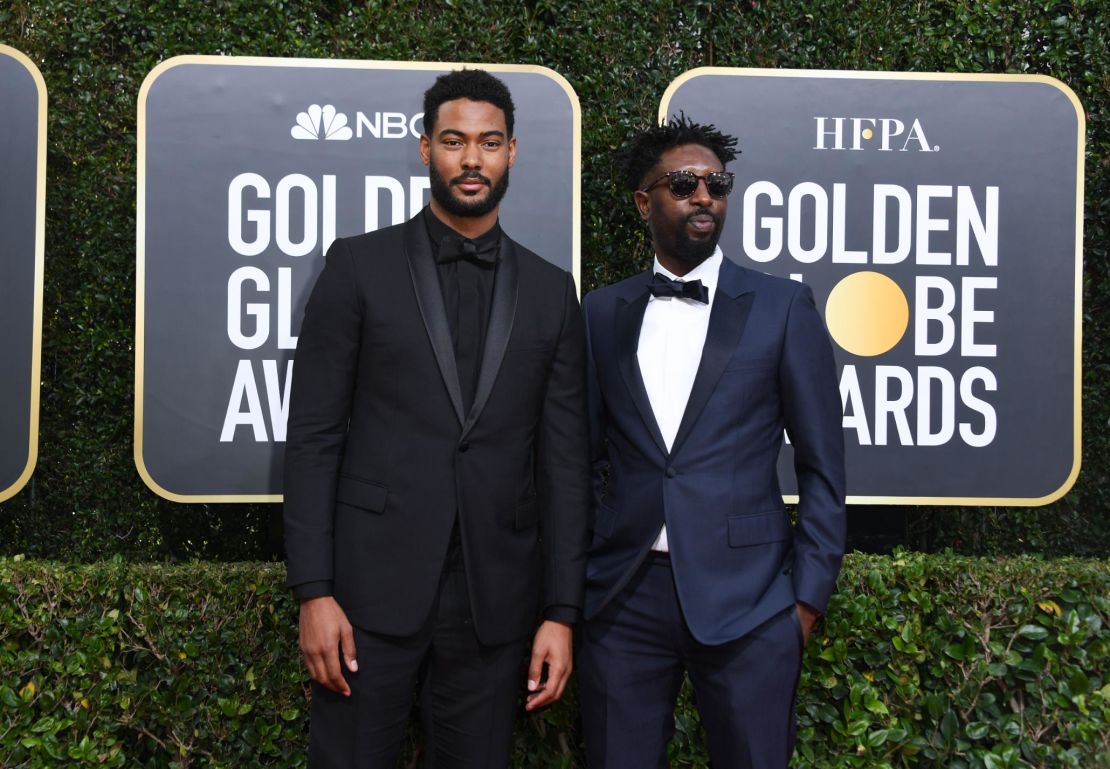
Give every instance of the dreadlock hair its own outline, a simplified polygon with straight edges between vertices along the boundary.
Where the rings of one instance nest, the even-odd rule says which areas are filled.
[[[514,127],[514,105],[509,91],[502,81],[484,70],[476,69],[461,69],[439,76],[431,87],[424,93],[423,113],[424,134],[430,137],[438,117],[438,109],[443,103],[454,100],[464,98],[474,101],[487,102],[499,108],[504,114],[508,136],[512,138]]]
[[[683,111],[676,116],[672,116],[669,122],[665,121],[658,126],[638,130],[626,144],[616,152],[615,158],[623,176],[624,183],[628,190],[633,192],[640,189],[646,175],[658,164],[663,153],[671,148],[692,144],[704,146],[714,153],[722,165],[726,165],[741,153],[737,148],[737,138],[718,131],[713,124],[698,124],[685,116]]]

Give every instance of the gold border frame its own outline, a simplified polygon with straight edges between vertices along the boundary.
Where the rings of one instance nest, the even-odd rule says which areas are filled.
[[[29,57],[11,46],[0,44],[0,55],[9,56],[22,65],[31,77],[36,87],[38,95],[37,119],[38,123],[36,168],[37,172],[35,196],[35,239],[34,256],[35,260],[32,335],[30,418],[27,462],[21,474],[11,486],[0,490],[0,503],[19,493],[29,480],[37,464],[41,379],[41,348],[45,230],[47,112],[48,97],[45,82],[38,68]]]
[[[1073,466],[1063,484],[1053,492],[1038,498],[999,497],[939,497],[847,496],[848,504],[948,505],[959,506],[1039,506],[1049,504],[1065,495],[1075,483],[1081,468],[1082,407],[1082,274],[1085,130],[1085,112],[1076,94],[1065,84],[1057,79],[1042,75],[897,72],[701,67],[687,71],[671,82],[665,91],[660,103],[659,118],[661,122],[666,119],[672,97],[685,82],[704,75],[718,76],[846,79],[1039,83],[1055,88],[1066,96],[1076,111],[1077,125],[1075,256],[1074,372],[1073,377],[1074,416],[1073,433]],[[798,495],[784,496],[784,500],[792,504],[798,502]]]
[[[134,439],[134,460],[138,474],[149,488],[163,498],[180,503],[274,503],[283,501],[283,495],[184,495],[170,491],[155,481],[146,467],[143,457],[143,422],[145,330],[146,103],[149,92],[157,78],[174,67],[190,64],[196,65],[394,70],[441,71],[468,67],[481,68],[491,72],[532,73],[544,76],[555,82],[567,95],[571,105],[573,118],[572,157],[572,273],[581,295],[581,108],[577,95],[566,78],[550,68],[534,65],[467,62],[408,62],[381,60],[352,60],[267,57],[229,57],[205,55],[184,55],[168,59],[155,66],[144,79],[137,100],[136,273],[135,362]]]

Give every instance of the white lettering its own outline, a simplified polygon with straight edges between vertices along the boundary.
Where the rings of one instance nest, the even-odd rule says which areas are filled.
[[[827,251],[828,211],[828,199],[825,190],[818,184],[811,182],[803,182],[792,188],[788,201],[788,248],[792,256],[798,261],[805,263],[812,263],[821,259]],[[806,250],[802,244],[801,230],[803,201],[804,197],[811,197],[814,202],[813,246]]]
[[[782,192],[776,185],[768,181],[757,181],[749,186],[745,191],[743,203],[743,247],[747,256],[757,262],[770,262],[782,252],[782,217],[763,216],[760,220],[757,228],[757,212],[756,208],[759,197],[766,196],[772,206],[781,206],[783,202]],[[757,230],[759,226],[768,233],[768,247],[760,248],[757,243]]]
[[[219,442],[230,442],[234,440],[236,428],[241,425],[251,427],[255,442],[266,442],[267,436],[263,413],[254,375],[250,360],[240,360],[237,369]],[[246,411],[240,410],[245,397],[247,407]]]
[[[983,416],[983,429],[980,433],[973,432],[970,423],[961,423],[959,429],[961,437],[969,446],[982,447],[989,445],[995,437],[997,426],[996,413],[992,405],[974,395],[972,388],[975,382],[982,382],[986,391],[993,392],[997,390],[997,382],[993,373],[988,369],[976,366],[967,370],[961,379],[961,398],[965,405]]]
[[[256,289],[261,292],[269,292],[270,285],[267,276],[261,269],[251,266],[244,266],[235,270],[228,279],[227,324],[229,338],[238,348],[246,350],[256,349],[266,342],[269,334],[269,305],[262,303],[248,303],[244,308],[242,300],[242,289],[244,282],[253,282]],[[244,313],[254,318],[254,332],[249,335],[243,334],[242,321]]]
[[[248,187],[253,189],[258,198],[265,199],[270,197],[270,187],[263,177],[254,173],[242,173],[233,178],[228,189],[228,242],[238,254],[245,256],[255,256],[263,252],[269,244],[270,220],[270,212],[265,209],[249,209],[245,219],[255,225],[255,238],[250,241],[244,240],[242,231],[243,219],[243,194]]]

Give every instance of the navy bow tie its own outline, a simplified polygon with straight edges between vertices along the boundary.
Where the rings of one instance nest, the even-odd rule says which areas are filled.
[[[700,279],[691,281],[672,280],[663,274],[656,272],[648,288],[654,297],[674,297],[688,299],[708,305],[708,289],[702,283]]]
[[[497,240],[481,247],[472,240],[454,236],[445,236],[441,242],[437,259],[438,263],[447,263],[463,259],[468,260],[479,265],[492,265],[496,263]]]

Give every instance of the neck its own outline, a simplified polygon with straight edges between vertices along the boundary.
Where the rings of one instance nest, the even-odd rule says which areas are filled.
[[[681,278],[707,260],[712,254],[697,262],[693,262],[681,260],[675,258],[657,251],[656,255],[661,266],[671,273]]]
[[[440,206],[434,198],[430,202],[430,208],[437,218],[460,235],[466,238],[475,238],[483,234],[493,227],[498,217],[499,206],[489,213],[479,217],[459,216],[450,213]]]

